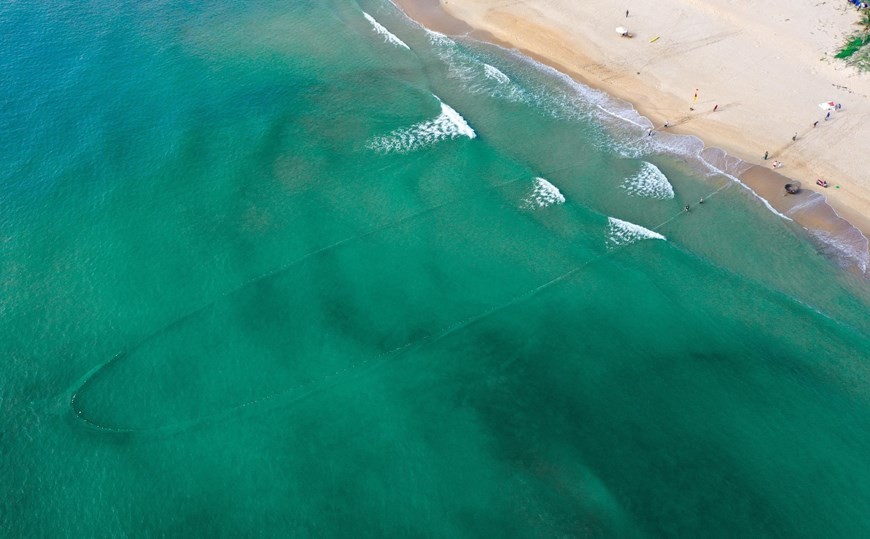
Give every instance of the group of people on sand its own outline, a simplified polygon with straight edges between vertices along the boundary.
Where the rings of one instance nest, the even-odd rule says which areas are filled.
[[[816,184],[821,187],[826,188],[830,185],[828,181],[820,178],[816,180]],[[780,169],[784,164],[778,160],[774,160],[771,165],[773,169]],[[832,105],[832,108],[837,111],[842,109],[842,103],[837,103]],[[769,156],[769,152],[765,151],[763,158],[764,160],[768,160]],[[792,141],[795,142],[798,137],[798,133],[795,133],[792,137]],[[831,115],[830,109],[824,119],[828,120]],[[816,121],[811,125],[815,128],[820,122]]]

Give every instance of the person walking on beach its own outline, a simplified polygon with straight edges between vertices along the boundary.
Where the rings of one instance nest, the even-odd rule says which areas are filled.
[[[767,160],[769,156],[769,152],[767,151],[765,151],[763,159],[766,160]]]
[[[825,117],[825,121],[828,121],[831,115],[831,113],[832,112],[828,111]]]
[[[629,16],[629,10],[626,10],[625,15],[626,18],[630,17]]]
[[[718,104],[716,104],[713,109],[713,112],[716,112],[718,109]]]
[[[795,140],[796,142],[797,134],[797,133],[795,133],[792,138],[793,143]]]
[[[663,128],[668,128],[669,126],[669,122],[670,121],[666,120],[663,126]]]
[[[698,89],[696,89],[693,98],[693,103],[697,101],[698,95]]]
[[[819,121],[815,121],[813,124],[814,129],[817,126],[818,122]]]

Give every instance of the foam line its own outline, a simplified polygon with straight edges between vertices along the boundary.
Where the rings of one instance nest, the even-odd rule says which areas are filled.
[[[394,130],[390,134],[372,139],[367,146],[371,149],[380,153],[405,153],[417,150],[434,144],[443,140],[465,137],[473,140],[477,135],[464,118],[454,109],[433,95],[439,101],[441,108],[440,115],[433,119],[418,123],[410,127]]]
[[[501,84],[506,84],[510,83],[510,78],[497,68],[489,64],[484,63],[484,72],[487,77],[496,81]]]
[[[694,136],[678,135],[657,131],[655,137],[640,136],[635,140],[613,149],[627,157],[638,157],[651,151],[662,151],[686,158],[691,163],[711,173],[724,175],[750,191],[769,211],[788,221],[794,221],[787,215],[778,211],[765,199],[740,181],[739,176],[751,165],[716,148],[707,148],[702,140]],[[563,82],[573,90],[584,108],[590,105],[600,112],[599,121],[606,124],[603,118],[611,118],[642,133],[654,126],[650,120],[639,113],[631,103],[613,97],[576,81],[566,74],[520,52],[496,44],[474,39],[465,34],[464,38],[495,48],[523,63],[531,66],[540,72]],[[870,266],[870,253],[860,239],[853,242],[853,251],[844,251],[845,240],[816,230],[807,230],[811,235],[857,263],[866,277]],[[455,41],[444,35],[429,29],[412,19],[407,18],[425,31],[433,45],[448,47],[455,45]],[[576,111],[578,102],[572,96],[564,95]],[[537,101],[528,104],[535,106],[542,105]],[[870,244],[870,239],[864,237],[865,243]]]
[[[557,187],[545,179],[540,177],[536,177],[534,187],[532,192],[524,202],[523,207],[528,209],[541,208],[563,204],[566,200],[564,196]]]
[[[427,35],[431,43],[438,45],[447,46],[454,45],[455,41],[446,35],[436,31],[423,27],[423,29]]]
[[[608,217],[608,243],[613,247],[626,245],[649,239],[658,240],[667,240],[664,236],[639,225],[618,219],[613,217]]]
[[[651,150],[662,151],[686,158],[712,173],[725,176],[747,189],[771,212],[788,221],[793,221],[790,217],[776,210],[769,202],[739,180],[739,176],[749,165],[714,148],[706,148],[702,140],[694,136],[676,135],[658,131],[655,137],[645,137],[646,130],[654,126],[649,119],[639,114],[631,104],[582,84],[554,68],[514,50],[507,49],[496,44],[481,42],[498,49],[521,62],[531,66],[540,72],[563,82],[581,98],[582,102],[595,108],[605,117],[612,118],[643,133],[637,140],[628,143],[628,147],[615,148],[627,157],[639,157],[641,153]],[[432,43],[441,45],[454,44],[451,38],[424,28]],[[825,243],[832,239],[816,234]],[[479,41],[465,36],[469,40]],[[857,258],[863,258],[863,254]]]
[[[622,186],[629,194],[639,197],[658,199],[673,199],[675,195],[672,186],[664,173],[653,164],[646,161],[641,164],[641,169],[633,176],[628,178],[623,182]]]
[[[372,26],[375,32],[384,37],[385,41],[394,45],[410,50],[410,47],[399,38],[392,33],[369,14],[363,11],[364,16]]]
[[[812,206],[819,204],[824,204],[826,201],[824,196],[819,193],[814,193],[809,196],[802,202],[790,208],[787,212],[789,215],[793,215],[795,213],[806,209]]]

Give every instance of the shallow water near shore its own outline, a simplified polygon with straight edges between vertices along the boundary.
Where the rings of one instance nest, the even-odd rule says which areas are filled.
[[[632,110],[497,48],[426,32],[386,2],[291,2],[56,5],[26,1],[0,8],[3,89],[0,212],[0,324],[3,479],[0,525],[9,536],[44,535],[519,536],[864,536],[870,528],[868,357],[868,288],[797,225],[772,213],[725,170],[702,169],[691,140],[650,137]]]

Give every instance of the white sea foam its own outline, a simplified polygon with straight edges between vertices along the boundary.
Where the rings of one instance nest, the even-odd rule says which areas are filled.
[[[533,189],[529,196],[525,199],[523,207],[530,209],[539,208],[544,208],[553,205],[563,204],[566,200],[564,196],[558,188],[544,178],[538,177],[535,180],[535,184]]]
[[[564,82],[571,90],[560,97],[559,92],[545,92],[546,100],[538,105],[548,108],[551,115],[558,118],[574,119],[580,116],[596,118],[613,136],[605,146],[627,158],[641,158],[650,153],[663,153],[683,157],[700,172],[712,176],[724,176],[750,192],[771,212],[788,221],[793,221],[791,217],[777,210],[765,199],[748,186],[739,180],[740,175],[748,169],[751,165],[716,148],[706,148],[702,140],[694,136],[673,134],[663,130],[656,131],[653,136],[647,136],[647,129],[654,127],[650,120],[639,113],[632,104],[575,81],[565,74],[517,51],[507,51],[518,60]],[[823,234],[816,234],[817,239],[826,243],[831,242],[832,249],[843,251],[848,244],[856,246],[850,254],[862,265],[866,249],[861,247],[860,241],[839,242]],[[562,97],[563,105],[553,104],[552,99]],[[594,112],[589,114],[590,104]]]
[[[664,153],[682,157],[699,172],[710,177],[726,177],[751,192],[769,211],[790,222],[790,217],[776,210],[769,202],[739,180],[740,175],[751,165],[716,148],[705,148],[704,142],[695,136],[674,134],[658,129],[653,136],[647,136],[647,129],[655,127],[650,120],[639,113],[632,104],[577,82],[565,74],[519,52],[494,45],[505,54],[564,83],[562,88],[536,84],[534,80],[523,80],[522,84],[498,85],[494,88],[475,81],[473,72],[480,72],[477,64],[480,59],[462,51],[454,40],[442,34],[424,28],[433,45],[440,46],[439,55],[449,66],[450,76],[466,82],[469,91],[476,93],[487,92],[494,97],[526,103],[557,119],[580,120],[596,119],[612,136],[597,138],[596,144],[616,152],[627,158],[642,158],[651,153]],[[814,237],[842,255],[847,255],[867,271],[870,267],[867,257],[866,237],[861,236],[857,241],[845,241],[824,233],[813,233]],[[484,66],[484,75],[490,77]]]
[[[793,221],[793,219],[787,215],[779,211],[772,206],[768,200],[763,197],[750,187],[741,181],[737,178],[731,178],[741,187],[747,190],[758,200],[771,212],[785,220],[789,221]]]
[[[512,84],[509,76],[493,64],[501,58],[478,48],[471,48],[440,33],[424,29],[436,55],[446,64],[448,78],[458,81],[467,92],[478,95],[482,94],[498,99],[503,99],[513,102],[521,102],[526,101],[528,97],[520,85]]]
[[[597,137],[594,143],[605,149],[616,152],[625,158],[641,158],[652,153],[665,153],[678,155],[687,159],[701,161],[698,156],[704,149],[704,143],[696,137],[669,133],[665,130],[658,130],[651,136],[647,136],[648,129],[655,127],[649,119],[639,113],[632,104],[576,81],[567,75],[519,52],[501,48],[505,53],[533,69],[562,83],[558,85],[535,85],[525,90],[525,101],[553,117],[559,119],[585,122],[592,119],[605,128],[610,137]]]
[[[484,72],[487,77],[496,81],[501,84],[506,84],[510,83],[510,78],[497,68],[489,64],[484,63]]]
[[[716,166],[709,166],[700,155],[705,147],[703,141],[693,136],[671,134],[665,131],[658,131],[651,137],[646,136],[649,128],[655,127],[649,119],[639,113],[630,102],[615,98],[604,92],[590,87],[576,81],[569,76],[518,51],[491,44],[487,46],[500,50],[502,55],[511,57],[519,63],[561,82],[560,85],[542,84],[533,77],[523,77],[522,84],[488,86],[478,81],[480,65],[484,64],[483,74],[490,80],[495,80],[486,68],[487,63],[480,58],[489,56],[485,50],[470,51],[449,37],[416,24],[422,28],[435,48],[436,54],[448,64],[449,76],[464,82],[471,93],[487,92],[494,97],[528,104],[556,119],[585,121],[594,118],[616,136],[596,140],[598,144],[614,151],[627,158],[640,158],[651,152],[666,152],[702,162],[701,167],[713,173],[720,172]],[[734,179],[740,175],[721,171]]]
[[[817,193],[811,193],[804,201],[791,207],[786,213],[790,216],[792,216],[803,211],[808,210],[817,205],[823,205],[827,202],[823,194]]]
[[[868,239],[856,228],[850,226],[851,230],[839,233],[831,233],[820,230],[809,230],[810,235],[821,242],[823,252],[837,261],[845,268],[855,267],[861,274],[866,276],[870,267],[870,250],[868,250]]]
[[[442,34],[427,29],[427,35],[437,55],[446,65],[448,69],[448,77],[465,83],[473,93],[479,93],[480,88],[475,83],[479,78],[482,62],[462,48],[452,39]]]
[[[458,112],[435,96],[441,104],[441,114],[434,119],[421,122],[410,127],[397,129],[385,136],[375,138],[368,144],[369,148],[382,153],[404,153],[416,150],[436,143],[443,140],[461,137],[476,138],[476,133]]]
[[[644,161],[641,166],[640,170],[634,175],[628,178],[623,182],[622,186],[629,194],[640,197],[658,199],[674,199],[674,194],[673,187],[669,182],[665,174],[653,164],[648,162]]]
[[[664,236],[642,226],[615,218],[609,216],[608,221],[608,235],[607,242],[610,247],[618,247],[638,242],[638,241],[651,239],[656,240],[667,240]]]
[[[385,41],[394,45],[410,50],[410,47],[399,38],[393,34],[370,15],[364,11],[363,13],[364,17],[369,21],[372,26],[374,31],[384,37]]]
[[[723,150],[713,147],[702,148],[704,149],[697,153],[707,170],[708,175],[713,175],[722,174],[735,180],[753,166],[737,157],[730,155]]]
[[[438,45],[452,45],[456,43],[452,39],[445,35],[427,28],[423,28],[432,43]]]
[[[826,208],[827,200],[822,193],[811,193],[804,201],[791,207],[787,212],[789,216],[795,217],[799,222],[801,213],[819,211],[832,213],[836,218],[830,220],[827,230],[807,229],[812,238],[820,244],[821,251],[838,262],[843,268],[855,268],[862,274],[866,274],[870,265],[870,241],[863,235],[861,231],[844,219],[832,208]]]

